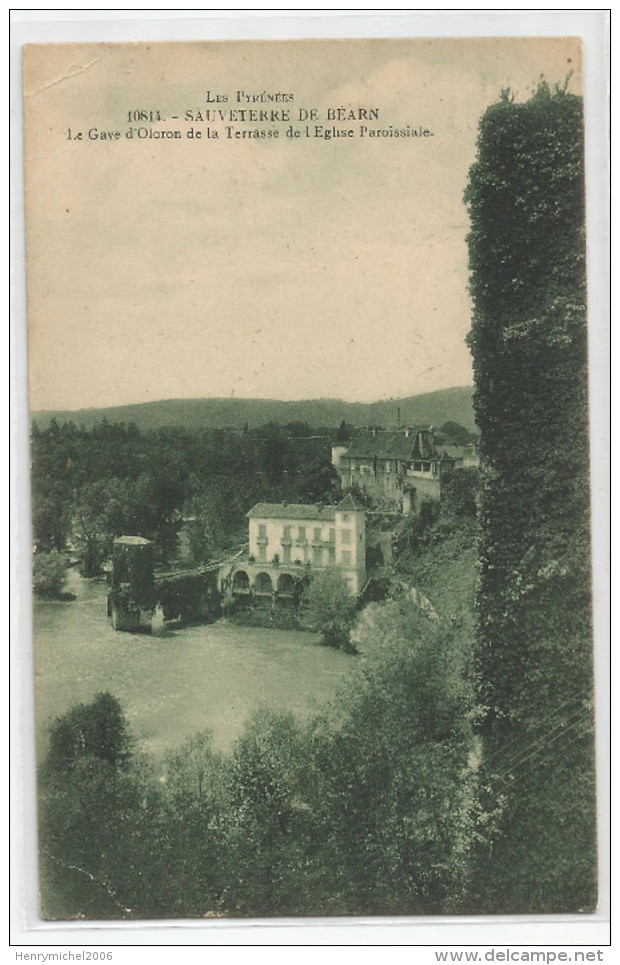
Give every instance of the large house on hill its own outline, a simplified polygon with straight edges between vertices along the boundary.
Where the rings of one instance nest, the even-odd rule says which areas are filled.
[[[343,489],[358,488],[381,503],[393,506],[405,514],[416,511],[422,499],[441,499],[441,479],[454,469],[478,464],[476,454],[470,447],[444,446],[436,448],[433,428],[409,427],[392,432],[373,427],[356,435],[351,442],[336,444],[332,447],[332,462],[339,475]]]
[[[366,581],[366,549],[365,512],[349,493],[338,505],[271,503],[258,503],[246,514],[249,521],[249,553],[247,562],[237,562],[233,583],[233,594],[251,592],[255,595],[280,594],[293,594],[293,585],[318,569],[336,568],[341,572],[352,595],[359,595]]]

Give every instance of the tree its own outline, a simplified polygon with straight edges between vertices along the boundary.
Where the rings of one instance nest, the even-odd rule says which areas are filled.
[[[67,563],[65,557],[55,549],[47,553],[36,553],[34,557],[33,576],[33,590],[35,595],[44,598],[53,598],[61,596],[67,577]]]
[[[282,429],[273,422],[264,427],[265,434],[263,444],[263,468],[270,485],[275,485],[280,481],[284,471],[285,457],[287,448],[285,435]]]
[[[303,877],[306,864],[304,852],[303,815],[299,809],[300,773],[307,764],[300,727],[291,713],[259,712],[250,719],[236,747],[229,766],[230,806],[227,824],[227,849],[230,861],[231,880],[235,880],[235,888],[228,888],[235,913],[249,915],[295,914],[305,910],[303,898]]]
[[[454,912],[466,907],[475,844],[489,836],[494,816],[478,806],[477,744],[472,725],[477,711],[471,678],[471,639],[455,627],[430,620],[406,600],[373,605],[374,619],[365,622],[356,633],[364,657],[331,711],[312,723],[302,795],[311,816],[310,870],[316,914],[425,914]]]
[[[208,562],[216,557],[224,550],[227,540],[227,535],[225,521],[225,499],[217,487],[212,483],[208,486],[202,486],[188,502],[186,511],[190,517],[187,525],[191,556],[197,562]]]
[[[295,420],[286,424],[286,429],[291,436],[295,438],[303,438],[311,435],[312,430],[309,424],[300,420]]]
[[[335,502],[342,498],[339,476],[330,461],[326,459],[309,466],[306,472],[301,474],[297,486],[300,496],[304,501],[316,503],[321,502]]]
[[[139,532],[138,509],[134,485],[130,480],[110,479],[97,481],[83,486],[76,495],[73,514],[74,523],[73,530],[81,549],[81,570],[84,576],[94,576],[101,573],[103,565],[110,560],[114,538],[123,535],[137,535]]]
[[[164,880],[162,913],[168,917],[203,917],[220,909],[230,867],[230,858],[227,846],[225,813],[229,802],[229,781],[224,760],[212,749],[210,733],[202,732],[189,739],[179,750],[167,756],[163,778],[163,826],[157,836],[156,849],[163,857]],[[147,888],[152,884],[145,882]]]
[[[355,598],[351,596],[347,583],[338,569],[322,570],[313,576],[304,597],[306,611],[304,621],[308,628],[322,633],[324,642],[330,646],[339,647],[346,650],[350,648],[350,631],[355,618],[356,608]]]
[[[64,485],[48,479],[44,485],[39,485],[39,481],[33,476],[32,524],[34,542],[38,551],[62,550],[65,546],[69,529],[68,494]]]
[[[438,434],[436,432],[436,441],[438,441],[437,436],[441,437],[442,442],[449,443],[459,446],[467,446],[472,440],[473,434],[459,423],[449,420],[440,427]]]
[[[131,742],[125,716],[119,701],[107,691],[96,695],[90,703],[77,705],[56,719],[50,729],[49,747],[47,761],[48,767],[55,772],[70,770],[81,759],[92,757],[106,762],[112,766],[122,768],[128,764],[131,756]]]
[[[76,705],[55,720],[50,728],[48,754],[41,772],[39,788],[42,914],[50,918],[119,918],[132,917],[135,899],[141,890],[141,878],[145,864],[140,855],[145,837],[143,815],[148,806],[148,793],[141,773],[134,765],[133,748],[124,713],[118,700],[107,692],[96,695],[90,703]]]
[[[459,517],[475,518],[477,513],[477,497],[480,484],[480,472],[474,468],[454,470],[442,477],[441,501],[442,505],[442,513],[447,512]]]
[[[183,473],[179,465],[171,457],[171,453],[167,453],[168,466],[162,463],[151,471],[140,475],[136,483],[135,494],[136,503],[139,508],[137,514],[139,533],[154,540],[160,558],[165,564],[176,557],[178,550],[178,531],[180,527],[180,511],[184,497],[184,486]],[[168,442],[168,436],[163,436],[162,443]]]
[[[474,362],[476,419],[481,432],[482,468],[478,669],[481,701],[488,709],[484,727],[490,772],[497,787],[510,791],[504,836],[492,853],[481,856],[482,905],[485,911],[574,911],[594,907],[596,890],[595,827],[592,727],[592,650],[590,589],[584,163],[582,99],[543,83],[528,102],[517,103],[505,92],[480,121],[477,159],[471,170],[466,199],[470,213],[469,258],[474,309],[470,341]]]
[[[338,443],[343,443],[349,441],[351,437],[350,427],[349,427],[344,419],[343,419],[340,424],[336,433],[335,441]]]

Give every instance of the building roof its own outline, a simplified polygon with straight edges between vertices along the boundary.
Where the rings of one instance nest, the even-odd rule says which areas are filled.
[[[436,455],[431,433],[429,438],[429,430],[416,429],[409,437],[403,431],[397,432],[364,432],[355,437],[344,455],[345,458],[397,459],[408,462],[415,458],[431,458]]]
[[[114,540],[114,545],[151,545],[151,541],[145,538],[138,536],[134,536],[124,535]]]
[[[347,493],[347,494],[336,508],[339,511],[345,511],[354,512],[365,511],[363,507],[356,501],[351,493]]]
[[[450,457],[457,460],[464,458],[465,454],[472,451],[467,449],[467,447],[459,446],[450,444],[446,444],[441,446],[442,451],[446,453]]]
[[[333,520],[335,516],[336,506],[324,506],[320,504],[267,503],[258,503],[246,514],[246,518],[281,519],[317,520],[326,521]]]
[[[363,458],[398,459],[406,461],[411,459],[415,441],[413,437],[408,438],[404,434],[384,432],[374,434],[370,432],[365,432],[355,437],[344,455],[348,458]]]
[[[246,518],[307,520],[328,521],[334,520],[336,512],[357,512],[364,511],[363,507],[356,502],[349,492],[338,505],[278,503],[258,503],[246,514]]]

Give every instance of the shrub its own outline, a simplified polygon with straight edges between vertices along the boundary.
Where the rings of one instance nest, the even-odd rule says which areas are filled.
[[[34,555],[33,578],[33,588],[35,595],[44,598],[57,598],[61,596],[67,578],[67,562],[63,555],[55,549],[47,553],[38,553]]]
[[[308,629],[321,632],[324,642],[328,645],[351,651],[350,632],[356,613],[356,600],[350,594],[346,581],[338,570],[325,570],[314,575],[305,593],[303,600],[306,609],[304,621]]]

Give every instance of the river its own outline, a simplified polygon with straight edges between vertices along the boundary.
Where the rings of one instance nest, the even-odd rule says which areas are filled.
[[[75,704],[90,701],[96,693],[108,690],[121,701],[133,732],[143,750],[158,755],[179,746],[185,739],[200,731],[211,730],[216,749],[231,749],[249,715],[260,708],[291,711],[300,718],[306,718],[335,693],[340,681],[354,668],[356,659],[320,644],[318,635],[302,632],[240,627],[225,622],[182,629],[161,629],[151,635],[135,635],[112,630],[106,615],[106,582],[83,579],[72,569],[68,587],[78,597],[72,602],[34,602],[35,678],[38,753],[44,755],[49,722]]]

